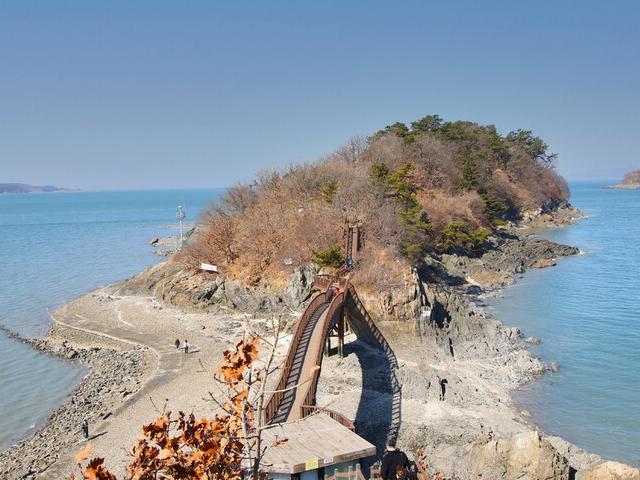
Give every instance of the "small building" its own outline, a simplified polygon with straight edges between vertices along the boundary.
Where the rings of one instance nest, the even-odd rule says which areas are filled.
[[[323,480],[338,473],[344,474],[348,472],[352,473],[351,479],[365,479],[360,473],[360,460],[376,454],[376,447],[329,416],[321,413],[317,413],[293,422],[274,425],[263,431],[263,443],[269,447],[263,458],[263,464],[270,480]],[[348,478],[344,475],[338,475],[342,478]]]

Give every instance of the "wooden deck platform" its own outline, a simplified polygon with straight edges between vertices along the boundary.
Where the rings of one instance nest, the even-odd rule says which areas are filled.
[[[263,437],[265,444],[270,446],[264,457],[265,470],[270,473],[284,473],[293,474],[330,466],[370,456],[376,454],[376,447],[352,431],[326,415],[319,413],[294,422],[274,425],[263,432]],[[286,443],[278,446],[274,446],[277,440],[288,439]]]

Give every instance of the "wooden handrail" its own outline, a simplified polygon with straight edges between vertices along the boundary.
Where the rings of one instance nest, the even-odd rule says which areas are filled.
[[[348,284],[348,277],[352,267],[344,265],[331,274],[319,274],[315,275],[314,283],[314,287],[322,291],[325,291],[332,286],[337,286],[344,290]]]
[[[324,315],[324,320],[319,330],[322,334],[322,338],[320,343],[321,347],[318,350],[314,364],[321,367],[322,359],[324,352],[324,345],[334,318],[335,314],[343,307],[344,303],[345,292],[343,291],[333,297],[333,299],[328,309]],[[313,373],[313,375],[309,383],[307,384],[304,399],[302,405],[315,405],[316,401],[317,385],[320,374],[321,368],[317,368]],[[300,415],[304,418],[304,408]]]
[[[316,413],[320,414],[324,414],[335,420],[339,423],[353,431],[355,430],[355,426],[353,422],[349,418],[342,414],[338,412],[324,407],[320,407],[316,405],[302,405],[303,413],[303,418]]]
[[[310,365],[317,365],[310,377],[296,387],[296,397],[301,399],[299,412],[301,419],[314,413],[324,413],[348,428],[354,431],[354,423],[345,416],[335,411],[316,406],[316,396],[325,344],[336,316],[342,309],[347,307],[356,309],[364,322],[362,326],[370,341],[381,347],[387,355],[391,369],[391,381],[393,392],[400,391],[401,387],[396,375],[396,370],[398,366],[397,358],[384,337],[367,312],[347,277],[337,279],[333,276],[325,276],[330,283],[327,288],[333,285],[338,286],[342,291],[333,296],[331,303],[321,317],[317,320],[320,324],[314,326],[314,334],[321,336],[315,359],[304,359],[305,363],[311,360],[315,361]],[[325,292],[316,295],[306,309],[297,325],[293,335],[287,356],[282,366],[278,383],[264,409],[264,415],[265,423],[270,423],[277,413],[286,392],[286,387],[288,379],[302,336],[312,317],[326,301]]]
[[[284,396],[284,392],[288,378],[295,356],[299,341],[311,317],[320,306],[325,303],[325,295],[322,293],[315,296],[305,310],[297,325],[292,338],[286,358],[281,368],[279,380],[271,396],[263,409],[265,424],[268,424],[276,414],[281,401]]]

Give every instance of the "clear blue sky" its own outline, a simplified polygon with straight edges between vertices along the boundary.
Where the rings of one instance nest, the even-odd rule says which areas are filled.
[[[559,171],[570,179],[611,178],[640,165],[638,138],[640,130],[640,3],[633,1],[388,1],[224,1],[64,1],[0,0],[0,182],[44,183],[88,189],[226,186],[250,178],[257,169],[316,159],[356,134],[368,134],[394,121],[409,121],[433,112],[449,119],[464,119],[494,124],[502,131],[527,127],[542,136],[559,155]]]

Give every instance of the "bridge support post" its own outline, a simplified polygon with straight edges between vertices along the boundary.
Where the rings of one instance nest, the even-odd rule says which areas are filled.
[[[343,312],[340,316],[337,327],[338,327],[338,353],[340,358],[344,358],[344,347],[345,325],[345,314],[343,308]]]

